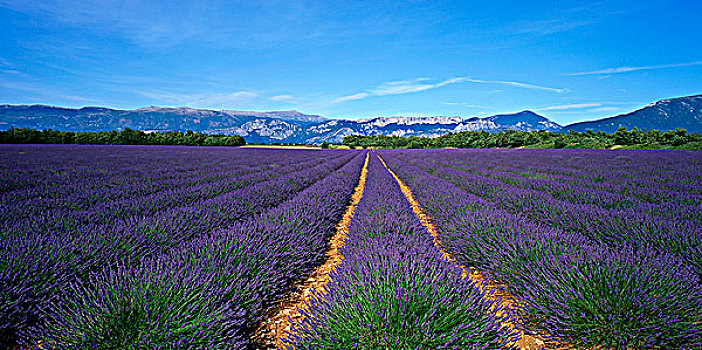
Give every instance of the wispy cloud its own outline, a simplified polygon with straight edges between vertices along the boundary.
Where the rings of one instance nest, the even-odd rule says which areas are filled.
[[[277,95],[270,98],[270,100],[278,102],[281,102],[290,101],[294,99],[294,96],[287,94],[283,94],[281,95]]]
[[[217,93],[204,95],[197,98],[192,101],[191,104],[196,106],[227,107],[234,105],[244,104],[249,102],[258,96],[258,93],[247,91],[240,91],[237,92],[226,94]]]
[[[622,107],[601,107],[597,108],[594,108],[589,110],[589,112],[596,113],[603,113],[616,112],[624,110],[626,110]]]
[[[431,81],[431,79],[426,77],[422,77],[418,78],[410,79],[405,80],[393,81],[383,83],[383,85],[395,86],[398,85],[404,85],[413,84],[421,82]]]
[[[319,42],[342,40],[346,38],[355,39],[359,36],[384,35],[401,32],[405,26],[412,28],[408,20],[389,11],[384,14],[384,5],[360,4],[348,3],[343,6],[356,15],[354,26],[347,26],[348,13],[336,9],[334,4],[297,1],[182,1],[175,5],[170,2],[148,1],[63,0],[59,1],[35,0],[0,0],[0,8],[6,8],[37,18],[35,25],[39,27],[57,24],[109,36],[115,36],[149,50],[168,49],[176,45],[184,45],[189,43],[206,44],[216,48],[268,48],[298,42]],[[308,23],[316,23],[312,28]]]
[[[538,20],[516,22],[509,30],[516,34],[527,34],[541,36],[564,32],[597,23],[593,20],[587,20],[575,21],[570,18],[565,19],[560,19]]]
[[[80,103],[95,103],[98,101],[88,97],[69,94],[65,94],[61,90],[53,88],[47,88],[42,85],[29,82],[22,82],[14,80],[5,80],[0,75],[0,92],[4,89],[14,91],[21,91],[36,95],[35,97],[38,101],[42,101],[48,98],[55,98],[72,101]]]
[[[623,67],[609,68],[600,70],[583,72],[571,73],[567,73],[562,75],[571,76],[598,75],[605,75],[625,73],[629,72],[661,69],[685,67],[702,65],[702,61],[694,61],[692,62],[678,63],[647,66]]]
[[[0,57],[0,74],[9,75],[18,75],[22,74],[22,72],[12,65],[10,61],[4,58]]]
[[[362,99],[367,97],[371,95],[370,94],[365,92],[361,92],[356,94],[339,97],[331,101],[331,104],[335,104],[343,102]]]
[[[435,83],[426,83],[430,79],[424,78],[420,78],[411,80],[388,82],[382,84],[375,88],[368,90],[373,95],[379,96],[411,93],[434,89],[451,84],[463,82],[465,78],[457,77],[455,78],[451,78]]]
[[[385,82],[375,87],[356,94],[339,97],[332,100],[330,104],[362,99],[373,96],[380,96],[404,94],[424,91],[438,88],[453,84],[469,82],[474,83],[498,84],[521,88],[549,91],[561,93],[569,91],[568,89],[554,88],[519,82],[511,81],[502,81],[484,80],[465,77],[454,77],[431,83],[429,78],[419,78],[408,80]]]
[[[442,104],[456,106],[461,106],[465,107],[474,108],[489,109],[494,107],[489,106],[477,105],[464,102],[445,102]]]
[[[0,69],[0,74],[11,75],[17,75],[22,74],[22,72],[18,70],[10,69]]]
[[[358,100],[373,96],[380,96],[404,94],[418,92],[442,87],[451,84],[462,82],[464,78],[460,77],[456,77],[433,83],[428,83],[432,79],[426,78],[418,78],[409,80],[393,81],[383,83],[375,87],[362,92],[350,95],[339,97],[332,100],[330,104],[335,104],[354,100]]]
[[[498,84],[528,89],[541,90],[562,93],[568,92],[569,90],[565,88],[559,88],[549,87],[532,84],[513,81],[503,81],[485,80],[469,78],[463,78],[463,81],[475,83]]]
[[[567,111],[574,110],[574,113],[581,113],[583,109],[589,112],[605,112],[620,111],[643,103],[636,101],[599,101],[597,102],[569,103],[556,105],[552,105],[533,109],[537,111]]]
[[[599,107],[603,105],[600,103],[581,103],[579,104],[572,104],[556,105],[537,109],[535,109],[540,111],[557,110],[561,110],[582,109],[586,108]]]
[[[249,91],[240,91],[232,93],[189,94],[155,91],[135,91],[141,95],[153,99],[158,103],[164,103],[174,105],[207,108],[234,108],[250,102],[260,94]]]

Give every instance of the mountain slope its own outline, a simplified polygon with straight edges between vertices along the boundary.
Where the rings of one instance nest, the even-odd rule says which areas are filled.
[[[149,131],[182,131],[191,130],[200,132],[242,136],[250,143],[288,142],[293,143],[304,143],[341,142],[346,135],[373,135],[435,137],[451,132],[472,131],[497,132],[507,130],[585,131],[589,129],[615,132],[619,127],[666,130],[680,127],[692,132],[702,132],[702,95],[698,95],[658,101],[631,113],[595,121],[576,123],[564,127],[530,111],[490,116],[482,118],[440,117],[381,117],[363,120],[328,119],[317,115],[309,115],[294,111],[278,111],[268,112],[194,109],[190,108],[172,108],[150,107],[132,110],[120,110],[97,107],[87,107],[76,109],[37,105],[0,105],[0,129],[7,129],[11,127],[79,131],[121,130],[127,128]]]
[[[188,108],[170,108],[150,107],[131,110],[122,110],[94,107],[86,107],[78,109],[56,107],[40,105],[0,105],[0,129],[6,129],[10,127],[60,130],[67,131],[90,131],[121,130],[127,128],[149,131],[183,131],[190,130],[208,133],[219,133],[244,136],[251,142],[269,142],[282,141],[293,135],[302,133],[306,125],[318,123],[328,119],[315,115],[308,115],[295,111],[256,112],[242,111],[218,111]]]
[[[132,110],[122,110],[94,107],[76,109],[37,105],[0,105],[0,129],[6,129],[10,127],[78,131],[121,130],[127,128],[149,131],[183,131],[188,130],[242,136],[249,142],[281,142],[304,143],[341,142],[345,136],[357,134],[372,135],[433,137],[452,132],[479,130],[494,132],[510,129],[519,130],[543,130],[558,131],[562,127],[530,111],[482,118],[440,117],[381,117],[364,120],[329,119],[316,115],[309,115],[294,111],[257,112],[253,111],[217,111],[201,109],[148,107]]]
[[[323,123],[308,129],[308,139],[313,143],[319,143],[323,141],[332,142],[341,142],[343,137],[356,134],[372,136],[373,135],[399,136],[434,137],[446,134],[450,132],[473,131],[481,131],[496,132],[504,130],[514,130],[527,131],[538,130],[559,131],[563,127],[531,111],[524,111],[518,113],[494,116],[482,118],[475,117],[467,119],[459,117],[382,117],[365,120],[353,121],[343,120],[334,120]]]
[[[510,126],[510,129],[524,131],[542,130],[553,131],[558,131],[562,129],[562,126],[546,118],[531,111],[526,110],[524,111],[512,114],[497,115],[485,118],[485,120],[495,123],[497,125],[501,125]]]
[[[681,128],[685,129],[689,132],[702,132],[702,95],[695,95],[661,100],[650,104],[633,112],[599,120],[575,123],[566,126],[565,129],[583,132],[589,129],[596,131],[604,131],[610,133],[615,131],[622,126],[630,130],[634,127],[644,130],[651,130],[655,129],[664,131],[670,129]]]

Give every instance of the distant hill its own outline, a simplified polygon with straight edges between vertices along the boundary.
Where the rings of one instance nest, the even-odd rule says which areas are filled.
[[[123,110],[95,107],[86,107],[77,109],[38,105],[0,105],[0,129],[6,129],[10,127],[60,130],[69,131],[90,131],[121,130],[128,128],[149,131],[183,131],[190,130],[208,133],[218,133],[230,135],[253,136],[253,142],[279,141],[304,132],[306,126],[326,121],[326,118],[316,115],[308,115],[295,111],[285,111],[263,112],[222,110],[218,111],[202,109],[150,107],[132,110]]]
[[[633,112],[625,114],[598,120],[575,123],[566,126],[565,130],[573,130],[583,132],[589,129],[596,131],[604,131],[610,133],[615,131],[622,126],[630,130],[634,127],[644,130],[651,130],[655,129],[664,131],[669,129],[682,128],[690,132],[702,133],[702,95],[691,96],[666,99],[655,102]]]
[[[367,135],[419,136],[434,137],[448,133],[472,130],[483,130],[493,132],[510,129],[527,131],[534,130],[558,131],[563,127],[529,111],[483,118],[439,117],[381,117],[364,120],[327,119],[321,116],[304,114],[297,111],[280,111],[266,112],[222,110],[218,111],[202,109],[149,107],[132,110],[121,110],[97,107],[86,107],[77,109],[38,105],[0,105],[0,130],[12,127],[72,131],[93,131],[133,129],[148,131],[182,131],[189,130],[211,133],[243,136],[249,142],[283,142],[304,143],[341,142],[343,137],[356,134]]]
[[[346,135],[373,135],[435,137],[452,132],[471,131],[497,132],[507,130],[585,131],[589,129],[615,132],[619,127],[666,130],[680,127],[692,132],[702,132],[702,95],[658,101],[632,113],[594,121],[575,123],[564,127],[531,111],[497,115],[482,118],[442,117],[383,117],[361,120],[329,119],[321,116],[304,114],[297,111],[277,111],[267,112],[222,110],[218,111],[205,109],[149,107],[132,110],[121,110],[98,107],[66,108],[41,105],[0,105],[0,129],[19,128],[50,129],[66,131],[93,131],[133,129],[148,131],[182,131],[191,130],[212,134],[241,135],[250,143],[288,142],[293,143],[304,143],[341,142]]]
[[[512,114],[507,114],[497,115],[485,118],[483,120],[503,127],[500,129],[509,129],[523,131],[541,130],[552,131],[560,131],[563,126],[551,121],[547,118],[530,111],[526,110],[524,111]]]
[[[344,136],[355,135],[372,136],[376,135],[397,136],[406,137],[410,136],[423,137],[434,137],[446,134],[450,132],[473,131],[482,131],[496,132],[509,129],[526,131],[539,130],[559,131],[563,127],[530,111],[526,111],[508,115],[481,118],[475,117],[466,119],[459,117],[381,117],[364,120],[353,121],[349,120],[331,120],[312,127],[308,131],[308,139],[313,143],[319,143],[323,141],[332,142],[341,142]]]

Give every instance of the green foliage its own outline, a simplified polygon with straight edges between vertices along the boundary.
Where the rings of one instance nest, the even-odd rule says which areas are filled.
[[[228,307],[217,302],[216,287],[211,279],[192,278],[188,273],[198,277],[201,271],[195,266],[177,266],[162,262],[156,262],[150,266],[133,270],[123,267],[107,270],[92,276],[89,283],[70,285],[71,295],[64,298],[44,332],[53,335],[52,342],[63,349],[96,349],[100,350],[117,349],[129,350],[146,349],[157,349],[178,344],[185,348],[196,348],[189,344],[200,344],[198,348],[223,349],[229,335],[227,328]]]
[[[670,258],[649,253],[641,249],[624,248],[615,255],[608,253],[606,257],[602,253],[586,249],[574,256],[563,255],[557,263],[551,259],[525,266],[540,276],[527,299],[533,300],[532,305],[540,304],[528,311],[532,322],[548,324],[547,328],[559,329],[553,336],[569,339],[572,345],[578,349],[591,348],[596,345],[605,349],[640,349],[657,348],[650,344],[666,344],[665,349],[696,349],[699,341],[692,330],[699,327],[699,311],[695,308],[697,296],[680,292],[680,276],[674,274],[683,270],[667,271],[661,261]],[[558,320],[557,314],[566,313],[571,316]]]
[[[484,302],[479,289],[485,287],[467,279],[461,279],[454,271],[447,273],[437,266],[436,260],[430,259],[416,261],[407,258],[397,259],[407,254],[420,255],[415,252],[386,243],[378,243],[389,246],[385,248],[375,246],[371,249],[396,249],[398,253],[385,252],[377,257],[378,261],[365,260],[359,263],[373,267],[368,270],[353,268],[354,272],[338,279],[342,281],[333,286],[330,295],[341,296],[343,302],[326,299],[317,299],[319,309],[308,315],[296,331],[302,335],[295,348],[301,350],[324,349],[412,350],[425,349],[512,349],[503,343],[515,335],[507,330],[500,331],[500,322],[504,320],[496,315],[496,310],[504,311],[492,302]],[[383,233],[376,232],[371,240],[381,237]],[[392,238],[404,237],[406,233],[401,233]]]
[[[657,130],[644,131],[634,128],[629,131],[622,126],[616,132],[609,134],[601,131],[595,132],[591,130],[584,132],[571,131],[567,134],[563,133],[544,131],[522,131],[508,130],[495,133],[491,133],[484,131],[470,131],[455,133],[451,133],[434,138],[422,137],[404,137],[379,135],[373,136],[350,135],[344,138],[343,144],[355,148],[359,147],[392,148],[547,148],[570,149],[574,148],[589,149],[606,149],[615,146],[624,146],[624,148],[647,149],[690,149],[697,150],[702,149],[702,136],[698,133],[688,133],[683,129],[668,130],[664,132]]]
[[[171,132],[155,132],[147,133],[143,131],[127,128],[121,131],[82,132],[56,131],[51,129],[43,130],[11,128],[5,131],[0,131],[0,143],[9,144],[108,144],[131,145],[181,145],[204,146],[241,146],[247,144],[242,136],[231,136],[216,134],[210,135],[189,130],[185,133],[177,131]]]
[[[328,144],[325,140],[323,143],[322,141],[321,148],[324,149],[329,149],[329,142]]]

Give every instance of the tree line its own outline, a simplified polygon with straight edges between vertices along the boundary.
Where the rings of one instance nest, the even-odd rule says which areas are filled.
[[[352,135],[344,137],[343,144],[353,148],[366,148],[370,147],[379,148],[574,148],[605,149],[615,147],[634,149],[687,149],[702,150],[702,135],[698,133],[689,133],[684,129],[679,129],[664,131],[654,130],[644,131],[635,127],[629,130],[621,126],[615,133],[608,133],[601,131],[596,132],[591,130],[584,132],[571,131],[566,133],[543,131],[521,131],[509,130],[492,133],[484,131],[468,131],[456,133],[451,133],[432,138],[426,137],[404,137],[379,135],[373,136]]]
[[[0,132],[0,143],[7,144],[70,144],[131,145],[181,145],[204,146],[241,146],[246,144],[244,138],[238,135],[232,136],[217,134],[206,134],[189,130],[184,133],[179,131],[165,132],[147,132],[126,128],[120,131],[115,130],[95,132],[82,132],[58,131],[50,129],[40,130],[25,128],[12,128]]]

